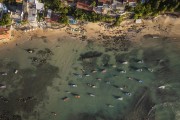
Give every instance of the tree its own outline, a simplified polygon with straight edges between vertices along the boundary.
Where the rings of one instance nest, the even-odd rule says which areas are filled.
[[[69,20],[67,16],[66,15],[62,15],[59,19],[58,22],[66,25],[69,24]]]
[[[114,26],[119,26],[120,24],[123,20],[123,16],[118,16],[116,19],[115,24],[114,22]]]
[[[92,7],[95,7],[96,5],[96,1],[93,1],[91,4]]]
[[[1,20],[0,21],[0,26],[9,25],[11,24],[11,20],[10,15],[6,13],[7,14],[3,14],[3,16]]]

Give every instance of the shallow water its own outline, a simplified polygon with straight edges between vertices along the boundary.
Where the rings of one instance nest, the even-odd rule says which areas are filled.
[[[21,119],[26,120],[85,120],[143,120],[148,118],[154,120],[176,120],[180,119],[180,107],[179,103],[180,91],[180,83],[179,81],[180,77],[179,73],[180,69],[180,45],[178,41],[171,40],[171,38],[165,38],[153,39],[149,37],[145,37],[140,44],[131,47],[130,51],[107,51],[103,46],[94,44],[88,44],[73,40],[48,40],[44,41],[44,38],[35,38],[31,41],[26,42],[14,48],[3,49],[0,53],[1,57],[0,68],[0,72],[8,72],[6,76],[0,75],[0,84],[6,85],[6,89],[0,89],[0,119],[4,120],[8,119],[17,120]],[[34,49],[35,53],[28,53],[25,49],[29,48]],[[87,83],[97,86],[97,88],[93,88],[87,85]],[[78,85],[76,87],[72,87],[68,85],[69,83]],[[63,97],[69,97],[68,101],[62,101]],[[78,94],[81,98],[76,98],[73,94]],[[19,70],[17,74],[13,73],[15,69]],[[95,97],[89,96],[89,92],[95,95]],[[117,97],[122,97],[124,100],[117,100]],[[160,86],[166,86],[164,89],[157,88]],[[128,61],[128,64],[122,64],[123,61]],[[125,70],[127,73],[121,73],[120,70]],[[132,80],[128,79],[128,77],[137,78]],[[143,63],[137,63],[139,60],[143,60]],[[131,93],[131,96],[126,95],[126,92]],[[142,68],[142,72],[135,71]],[[107,73],[101,73],[105,69]],[[91,73],[94,69],[97,73]],[[142,79],[142,83],[137,81]],[[108,107],[108,105],[112,105],[114,107]]]

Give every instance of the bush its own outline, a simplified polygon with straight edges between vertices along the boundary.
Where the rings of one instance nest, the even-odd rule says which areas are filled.
[[[3,16],[1,20],[0,21],[0,26],[9,25],[11,24],[11,21],[10,14],[6,14],[8,13],[4,14],[3,15]]]
[[[58,22],[63,24],[68,25],[69,24],[69,20],[67,16],[65,15],[63,15],[59,18]]]

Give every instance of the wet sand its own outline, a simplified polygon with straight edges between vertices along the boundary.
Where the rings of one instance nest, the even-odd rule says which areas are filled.
[[[64,34],[57,34],[57,31],[46,32],[38,33],[38,36],[34,34],[31,39],[25,35],[20,37],[16,42],[12,42],[5,46],[1,46],[0,57],[1,55],[0,70],[0,84],[6,85],[6,89],[1,89],[0,98],[0,118],[5,119],[41,120],[83,120],[87,119],[92,120],[98,119],[107,120],[114,120],[119,119],[128,120],[141,119],[143,120],[148,118],[153,120],[156,119],[160,120],[179,119],[179,99],[180,95],[179,91],[180,85],[179,81],[180,61],[179,51],[180,52],[179,36],[159,36],[155,39],[153,38],[154,34],[142,36],[138,42],[133,42],[127,38],[127,42],[118,41],[111,38],[115,43],[109,43],[109,46],[99,42],[90,42],[78,40]],[[116,44],[117,49],[112,49],[114,44]],[[8,75],[3,75],[4,71]],[[17,74],[14,70],[18,70]],[[165,85],[165,89],[161,87]],[[127,48],[124,50],[124,46]]]

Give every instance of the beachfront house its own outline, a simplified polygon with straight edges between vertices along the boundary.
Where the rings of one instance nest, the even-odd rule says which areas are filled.
[[[129,6],[134,7],[136,6],[137,2],[137,0],[126,0],[126,2],[127,2]]]
[[[113,0],[98,0],[96,4],[96,7],[93,8],[94,12],[100,14],[107,14],[110,9],[111,11],[111,6],[110,8],[112,1]]]
[[[16,0],[17,3],[22,3],[24,1],[22,0]]]
[[[6,6],[4,5],[6,4],[0,3],[0,20],[3,16],[3,14],[8,12],[8,10]]]
[[[42,3],[37,2],[36,5],[36,10],[41,12],[42,11],[44,10],[44,4]]]
[[[38,0],[27,0],[27,6],[28,16],[28,20],[31,26],[37,27],[38,26],[37,23],[37,16],[38,12],[42,12],[40,11],[44,10],[44,4],[39,2]]]
[[[88,11],[93,11],[93,7],[90,5],[86,3],[82,2],[77,2],[76,7],[76,8],[81,9]]]
[[[125,8],[126,4],[123,0],[113,0],[112,9],[115,10],[120,14],[121,14],[125,12]]]

